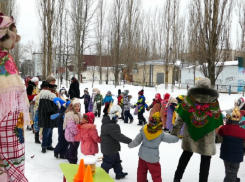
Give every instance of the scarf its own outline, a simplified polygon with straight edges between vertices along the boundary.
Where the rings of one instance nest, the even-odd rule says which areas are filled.
[[[223,125],[223,121],[219,105],[219,103],[216,99],[216,101],[212,103],[200,103],[195,100],[191,97],[187,96],[179,106],[177,110],[177,112],[179,115],[188,126],[190,135],[194,141],[196,141],[215,129],[219,127],[221,125]]]

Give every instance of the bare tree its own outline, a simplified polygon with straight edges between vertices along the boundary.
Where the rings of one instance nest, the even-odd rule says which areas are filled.
[[[191,42],[197,43],[193,45],[194,54],[201,66],[200,70],[204,76],[210,78],[212,87],[215,87],[215,82],[219,75],[223,69],[224,62],[228,60],[229,56],[230,49],[230,36],[231,18],[233,7],[234,1],[224,0],[193,0],[190,5],[189,12],[190,16],[189,25],[191,26],[189,29],[189,36],[193,36],[196,40]],[[219,65],[217,68],[217,63]]]

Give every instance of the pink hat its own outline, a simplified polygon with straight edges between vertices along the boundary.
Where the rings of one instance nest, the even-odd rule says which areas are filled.
[[[11,17],[9,17],[5,15],[2,13],[0,13],[0,39],[5,36],[8,32],[10,26],[14,23],[14,19]]]

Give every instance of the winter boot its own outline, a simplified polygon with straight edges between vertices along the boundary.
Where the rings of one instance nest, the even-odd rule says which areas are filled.
[[[46,148],[48,149],[46,150],[50,150],[53,151],[55,149],[51,146]]]
[[[58,158],[58,154],[54,153],[54,157],[57,158]]]
[[[36,132],[35,135],[35,143],[40,144],[41,144],[40,140],[39,139],[39,132]]]
[[[46,153],[47,148],[46,150],[46,148],[42,148],[42,153]]]
[[[174,179],[174,181],[172,182],[181,182],[180,179]]]
[[[130,119],[130,123],[132,123],[134,120],[135,119]]]
[[[116,173],[116,179],[120,179],[125,178],[126,175],[128,175],[128,173],[124,173],[122,172],[120,173]]]
[[[240,178],[237,178],[236,182],[240,182]]]

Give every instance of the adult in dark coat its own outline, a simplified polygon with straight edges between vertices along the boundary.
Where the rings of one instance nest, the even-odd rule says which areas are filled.
[[[129,144],[132,140],[121,133],[120,127],[117,123],[118,119],[118,115],[115,114],[122,111],[121,110],[120,106],[116,105],[112,106],[109,113],[107,113],[109,106],[109,105],[105,107],[104,112],[105,113],[102,120],[101,133],[101,151],[103,155],[103,161],[101,165],[102,168],[108,173],[111,168],[113,168],[115,173],[116,173],[116,179],[120,179],[125,177],[128,173],[124,173],[122,172],[123,168],[122,167],[119,152],[121,148],[120,146],[120,142],[127,144]]]
[[[53,92],[56,85],[55,84],[55,78],[52,76],[48,76],[46,80],[47,81],[43,81],[41,88],[39,103],[38,112],[38,126],[41,128],[43,128],[43,134],[42,132],[43,137],[42,146],[42,153],[46,153],[46,150],[54,150],[54,148],[52,146],[52,132],[54,127],[57,127],[57,123],[54,121],[52,121],[50,117],[54,114],[58,112],[58,108],[56,104],[53,101],[53,99],[57,97]]]
[[[58,158],[58,156],[63,159],[65,159],[65,153],[67,152],[69,144],[66,140],[65,137],[65,130],[63,128],[64,118],[63,118],[65,113],[66,107],[64,107],[62,106],[59,111],[59,114],[57,119],[58,125],[58,142],[54,150],[54,157]]]
[[[73,99],[75,96],[75,98],[79,98],[80,97],[80,93],[79,84],[76,78],[74,77],[72,77],[70,87],[68,93],[70,95],[70,99]]]

